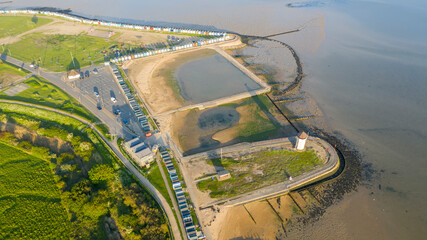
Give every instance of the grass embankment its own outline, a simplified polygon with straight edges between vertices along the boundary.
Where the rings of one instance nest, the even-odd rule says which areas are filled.
[[[13,96],[9,96],[3,92],[0,92],[0,99],[12,100],[17,101],[45,106],[65,111],[70,113],[75,114],[93,123],[101,121],[87,109],[76,100],[67,93],[61,89],[42,78],[37,76],[35,76],[28,79],[22,82],[31,87]],[[95,127],[106,137],[110,139],[109,131],[108,127],[104,124],[96,124]]]
[[[10,85],[14,82],[18,80],[20,80],[29,73],[29,71],[19,68],[19,67],[4,61],[0,60],[0,89],[1,89]]]
[[[227,180],[221,181],[209,179],[201,181],[197,185],[200,190],[205,191],[210,191],[210,196],[214,198],[223,198],[235,196],[277,183],[282,182],[288,179],[302,174],[309,171],[322,164],[321,160],[311,149],[304,152],[296,152],[284,150],[274,150],[272,151],[264,151],[240,156],[238,160],[234,160],[229,158],[208,160],[208,163],[220,168],[223,168],[230,171],[232,178]]]
[[[0,92],[0,99],[4,99],[17,101],[30,103],[49,107],[61,110],[78,115],[89,121],[94,122],[98,122],[99,120],[93,114],[67,93],[61,89],[42,78],[37,76],[35,76],[28,79],[22,82],[31,87],[13,96],[9,96],[3,92]]]
[[[161,210],[154,200],[142,187],[110,151],[93,131],[77,120],[49,111],[11,104],[0,103],[0,117],[2,124],[14,125],[14,128],[8,128],[16,137],[9,133],[1,133],[1,140],[9,145],[29,150],[30,154],[44,153],[48,157],[45,161],[52,171],[56,185],[61,193],[60,202],[66,210],[68,214],[70,233],[68,238],[79,239],[99,239],[114,238],[119,234],[126,239],[168,239],[168,227]],[[54,149],[39,146],[35,152],[33,145],[50,143],[58,147]],[[31,138],[33,142],[26,142],[20,137],[35,134],[37,138]],[[25,219],[26,212],[20,212],[12,217]],[[40,211],[35,219],[50,219]],[[31,186],[32,182],[21,182],[21,184]],[[32,233],[37,234],[42,230],[35,229]],[[4,188],[12,188],[8,184]]]
[[[53,21],[52,19],[42,18],[37,17],[21,16],[0,16],[0,38],[15,36],[35,28],[51,22]]]
[[[100,52],[113,45],[118,43],[114,42],[114,37],[106,40],[106,39],[89,36],[85,34],[73,35],[59,35],[61,34],[50,35],[39,33],[32,33],[22,37],[20,41],[11,44],[6,46],[7,54],[18,59],[28,63],[34,62],[46,69],[57,72],[66,71],[72,69],[76,69],[90,65],[93,63],[98,64],[104,62],[104,55]]]
[[[22,144],[18,147],[13,146],[3,143],[0,138],[0,177],[0,239],[68,239],[70,234],[70,225],[65,207],[61,203],[61,194],[56,185],[53,174],[49,168],[49,163],[45,160],[50,159],[47,151],[45,149]],[[19,148],[23,147],[27,153]]]
[[[169,195],[164,181],[160,171],[158,164],[155,164],[150,170],[146,176],[147,178],[153,185],[165,198],[170,206],[173,207],[171,199]]]

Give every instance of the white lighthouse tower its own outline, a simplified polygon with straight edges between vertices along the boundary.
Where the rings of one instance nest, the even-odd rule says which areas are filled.
[[[295,148],[298,150],[304,150],[305,148],[305,144],[308,137],[307,133],[305,133],[304,131],[299,133],[298,132],[296,144]]]

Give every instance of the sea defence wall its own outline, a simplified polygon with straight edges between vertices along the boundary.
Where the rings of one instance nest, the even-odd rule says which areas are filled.
[[[234,197],[225,199],[216,200],[200,206],[201,209],[211,207],[215,205],[234,206],[271,198],[281,195],[323,179],[332,175],[339,169],[340,163],[338,155],[335,149],[330,144],[323,140],[315,137],[310,137],[307,142],[307,145],[315,145],[320,146],[326,157],[323,159],[324,163],[323,165],[313,170],[279,183]],[[182,162],[201,161],[211,158],[219,157],[220,155],[233,157],[234,156],[238,156],[268,149],[283,148],[293,148],[295,139],[291,138],[283,138],[250,143],[248,142],[237,144],[222,148],[222,150],[218,149],[213,150],[180,158]]]
[[[270,92],[271,91],[271,87],[252,72],[240,63],[227,53],[220,47],[216,46],[209,46],[209,48],[214,50],[220,54],[232,64],[242,72],[254,81],[258,83],[263,88],[256,90],[248,91],[230,96],[217,99],[200,103],[194,104],[165,112],[157,114],[157,115],[153,117],[167,115],[175,112],[184,111],[192,109],[197,109],[201,110],[214,107],[231,102],[251,97]]]

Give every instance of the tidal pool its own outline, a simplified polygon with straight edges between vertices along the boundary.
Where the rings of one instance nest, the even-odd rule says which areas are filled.
[[[182,95],[185,100],[194,103],[199,103],[213,100],[245,92],[261,89],[261,86],[250,78],[222,56],[219,54],[215,54],[215,55],[200,59],[185,63],[175,71],[174,77],[179,86]]]

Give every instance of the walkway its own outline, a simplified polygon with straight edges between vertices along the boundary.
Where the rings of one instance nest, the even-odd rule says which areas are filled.
[[[286,193],[332,174],[339,168],[339,158],[337,153],[333,147],[327,142],[321,139],[313,137],[310,137],[307,141],[306,146],[312,145],[314,147],[321,148],[323,153],[318,153],[324,156],[325,160],[325,164],[311,171],[295,177],[291,180],[289,180],[279,183],[234,197],[230,198],[217,200],[200,206],[201,209],[207,208],[216,205],[231,206],[240,205],[275,197]],[[292,148],[293,144],[290,139],[273,139],[275,140],[270,140],[252,143],[245,143],[237,144],[227,147],[222,148],[223,154],[238,152],[250,152],[258,150],[261,148],[280,146],[284,146]],[[201,158],[205,158],[215,154],[219,156],[218,149],[180,158],[182,162],[195,161]],[[193,182],[189,182],[189,189],[196,186],[193,179]]]

